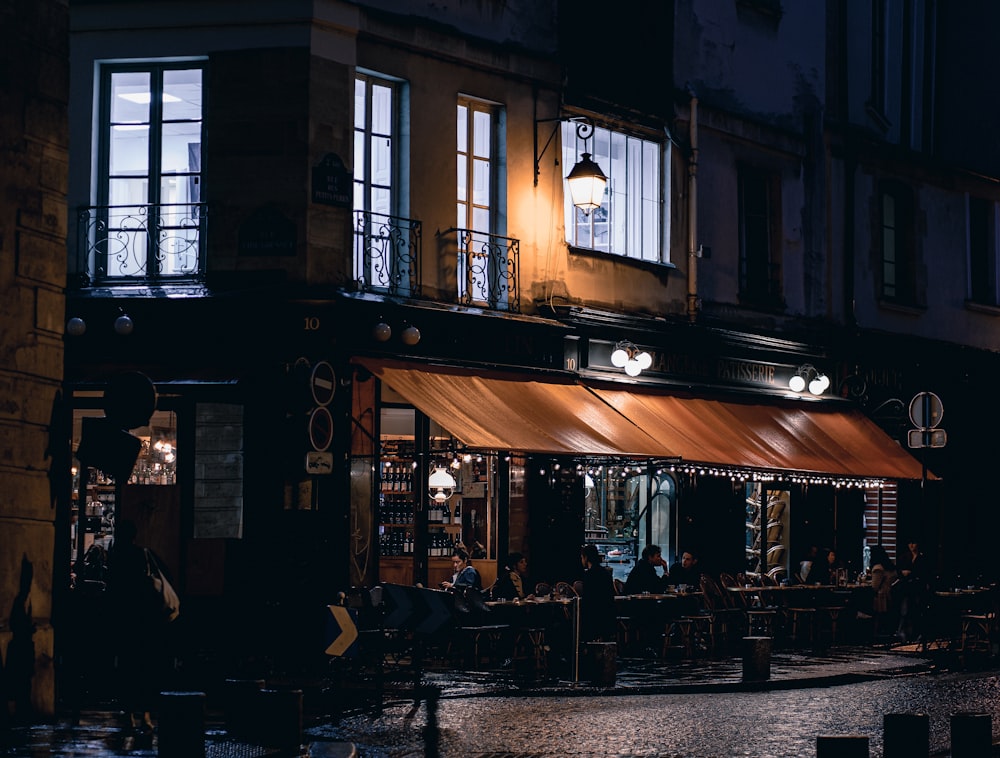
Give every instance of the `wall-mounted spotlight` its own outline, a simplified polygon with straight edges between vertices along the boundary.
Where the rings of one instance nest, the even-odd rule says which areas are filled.
[[[127,314],[123,312],[114,322],[114,329],[117,334],[124,336],[126,336],[132,333],[134,329],[134,323],[131,317]]]
[[[649,353],[639,348],[632,342],[623,340],[618,342],[611,356],[612,365],[623,369],[628,376],[635,377],[652,365],[652,358]]]
[[[810,364],[805,364],[799,368],[796,372],[789,380],[789,387],[795,392],[803,392],[807,387],[810,394],[818,396],[823,394],[830,386],[830,379],[824,374],[819,372],[815,367]]]
[[[402,332],[400,336],[401,341],[408,346],[413,346],[419,343],[421,336],[419,329],[412,325],[408,325]]]
[[[392,334],[391,326],[383,321],[380,321],[373,326],[372,333],[372,337],[379,342],[386,342],[391,338]]]
[[[72,317],[67,321],[66,330],[67,334],[74,336],[82,336],[86,331],[86,323],[82,318],[76,317]]]

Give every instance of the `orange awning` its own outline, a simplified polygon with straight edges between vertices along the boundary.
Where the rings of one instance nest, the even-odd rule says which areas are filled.
[[[524,374],[509,374],[372,359],[357,360],[414,406],[470,448],[558,454],[668,459],[708,465],[865,479],[920,479],[923,474],[921,463],[858,410],[845,405],[780,401],[778,397],[766,403],[617,389],[593,389],[571,381],[543,380]]]
[[[686,461],[735,467],[774,469],[813,474],[882,479],[922,479],[922,466],[912,455],[854,407],[775,401],[767,404],[661,394],[638,393],[625,390],[597,389],[595,393],[656,438],[662,440],[672,453]]]
[[[471,448],[576,455],[638,457],[661,457],[661,444],[580,384],[538,381],[522,375],[485,374],[455,368],[421,367],[404,363],[359,359],[360,363],[423,413]]]

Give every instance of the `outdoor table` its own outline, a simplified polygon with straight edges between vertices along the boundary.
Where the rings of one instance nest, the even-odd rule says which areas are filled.
[[[985,613],[992,610],[994,590],[990,588],[973,587],[973,588],[941,590],[934,592],[930,599],[924,645],[933,645],[955,649],[960,648],[962,632],[962,616],[966,614]]]
[[[544,644],[548,646],[556,657],[570,659],[573,648],[573,625],[572,612],[575,599],[559,597],[555,598],[531,596],[523,599],[489,601],[485,604],[490,610],[491,623],[508,624],[516,634],[534,636],[537,642],[541,639],[534,630],[544,630]]]

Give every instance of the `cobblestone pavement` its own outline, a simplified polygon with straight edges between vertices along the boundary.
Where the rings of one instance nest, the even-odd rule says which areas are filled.
[[[873,758],[881,754],[881,719],[884,712],[929,712],[937,755],[947,755],[947,713],[995,707],[1000,685],[994,672],[948,673],[935,660],[912,649],[839,648],[821,655],[803,651],[776,651],[771,660],[770,679],[762,682],[742,682],[742,660],[736,657],[671,663],[637,658],[619,660],[613,688],[557,678],[525,679],[503,672],[426,672],[419,688],[388,677],[381,697],[371,698],[370,682],[333,683],[328,678],[304,683],[305,701],[303,754],[349,756],[355,747],[359,758],[415,758],[437,745],[440,755],[473,758],[600,755],[681,758],[740,756],[795,758],[814,756],[817,734],[858,732],[870,736]],[[0,756],[7,758],[85,758],[89,756],[157,756],[159,735],[141,736],[121,726],[117,713],[107,710],[84,711],[76,727],[63,717],[52,723],[18,726],[0,734]],[[224,730],[219,713],[208,714],[205,753],[210,758],[281,756],[289,753],[233,741]],[[414,695],[438,694],[430,711],[424,699],[414,708]]]

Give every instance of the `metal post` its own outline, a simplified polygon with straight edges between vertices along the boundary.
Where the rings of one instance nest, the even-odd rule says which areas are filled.
[[[575,597],[571,599],[572,606],[571,608],[572,628],[573,658],[573,682],[579,682],[580,628],[580,597]]]

